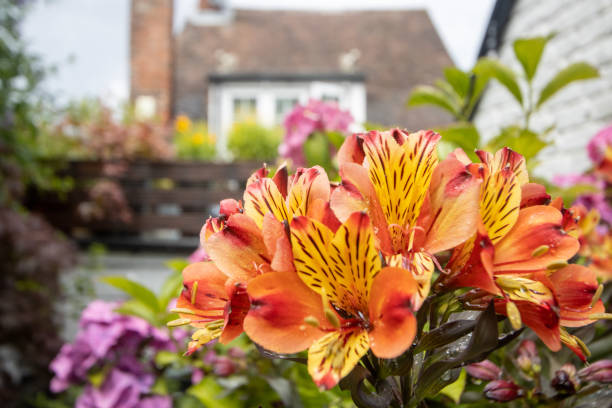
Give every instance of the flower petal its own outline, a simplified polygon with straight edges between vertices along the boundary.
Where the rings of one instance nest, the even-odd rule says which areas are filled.
[[[303,217],[295,217],[291,225],[292,243],[296,269],[301,279],[312,289],[318,293],[322,294],[324,289],[331,302],[338,307],[349,313],[355,314],[360,311],[367,311],[367,303],[372,280],[381,267],[381,261],[374,245],[374,235],[367,213],[354,213],[336,232],[332,237],[332,232],[324,225],[316,221]]]
[[[479,206],[480,180],[472,175],[461,161],[451,154],[437,166],[433,174],[429,192],[429,199],[423,208],[419,220],[419,224],[423,229],[423,244],[416,245],[417,249],[422,247],[432,254],[455,247],[473,236],[477,229],[479,214]],[[417,232],[417,242],[419,233]]]
[[[388,229],[388,224],[377,196],[373,185],[369,178],[367,169],[360,165],[353,163],[346,163],[340,169],[340,175],[342,179],[342,185],[334,190],[331,197],[331,208],[342,223],[347,220],[349,216],[357,210],[362,210],[366,209],[373,225],[376,231],[376,235],[380,243],[379,247],[384,253],[391,254],[392,250],[391,240]]]
[[[364,159],[363,144],[363,134],[353,134],[347,137],[338,151],[337,155],[337,159],[339,167],[341,167],[346,163],[356,163],[360,165],[362,164]]]
[[[520,202],[521,198],[521,188],[512,172],[508,168],[485,176],[481,191],[480,210],[481,220],[485,227],[492,242],[495,244],[505,236],[513,227],[519,215]]]
[[[181,315],[182,318],[187,318],[191,320],[197,320],[197,315],[211,315],[210,310],[214,310],[214,314],[219,314],[218,318],[222,318],[222,312],[220,312],[225,306],[228,300],[225,288],[225,284],[228,279],[227,275],[223,273],[215,266],[213,262],[197,262],[189,265],[182,271],[184,288],[177,300],[177,308],[183,308],[191,310],[194,314],[189,314]],[[200,324],[194,323],[193,327],[204,327]]]
[[[294,272],[271,272],[260,276],[249,282],[248,291],[252,306],[244,322],[244,329],[250,339],[267,349],[277,353],[294,353],[307,349],[318,338],[325,334],[318,328],[305,323],[304,318],[312,317],[324,326],[326,321],[323,311],[321,297],[305,285]]]
[[[600,300],[592,307],[593,297],[597,290],[599,285],[597,279],[596,273],[592,270],[584,266],[572,264],[565,267],[551,274],[549,278],[553,286],[556,297],[560,308],[561,324],[567,327],[579,327],[596,322],[588,318],[589,314],[604,313],[605,311],[603,304]]]
[[[559,318],[550,305],[546,303],[542,304],[538,304],[528,301],[514,301],[520,313],[523,324],[533,330],[549,349],[553,351],[559,351],[561,347],[560,334]],[[498,314],[506,315],[506,300],[500,299],[495,301],[495,307]]]
[[[595,272],[584,266],[573,264],[558,270],[550,275],[549,278],[553,285],[555,294],[561,308],[576,309],[583,309],[590,306],[593,296],[596,292],[599,286]]]
[[[228,276],[239,281],[245,281],[255,276],[261,268],[269,268],[270,259],[260,230],[251,218],[243,214],[233,214],[228,220],[224,229],[210,236],[204,244],[206,251],[219,269]]]
[[[326,202],[329,201],[330,191],[330,185],[328,177],[324,169],[319,166],[306,169],[300,167],[293,176],[292,176],[286,201],[288,209],[289,216],[310,215],[309,211],[311,206],[314,201],[320,199]]]
[[[357,329],[350,331],[334,331],[315,341],[308,351],[308,370],[315,383],[320,387],[324,389],[331,389],[344,377],[349,374],[359,361],[367,352],[369,348],[369,343],[367,331]]]
[[[417,291],[417,284],[409,272],[401,268],[386,267],[377,275],[373,282],[370,296],[369,309],[369,316],[374,327],[369,334],[371,348],[375,355],[381,358],[394,358],[400,355],[411,345],[416,333],[416,319],[413,313],[415,309],[414,301]]]
[[[262,234],[268,253],[272,255],[272,260],[270,264],[271,268],[275,271],[294,271],[292,250],[289,238],[287,234],[287,230],[283,224],[274,217],[271,213],[267,213],[263,218]]]
[[[225,318],[223,331],[219,339],[220,343],[225,344],[237,337],[243,332],[243,322],[250,308],[250,302],[243,284],[229,280],[226,284],[226,290],[230,300],[226,303],[225,314]]]
[[[515,176],[520,187],[521,186],[529,182],[527,169],[525,160],[523,156],[507,147],[504,147],[496,152],[494,156],[487,152],[477,150],[476,153],[484,164],[486,164],[491,174],[493,174],[504,170],[508,170],[515,175]]]
[[[419,309],[422,303],[429,293],[431,284],[431,278],[435,269],[435,266],[431,255],[424,252],[413,252],[408,253],[406,256],[400,254],[387,258],[388,265],[392,267],[399,268],[409,272],[414,279],[417,286],[417,291],[414,297],[414,306],[415,310]]]
[[[402,232],[403,227],[414,227],[427,192],[434,169],[438,162],[436,150],[436,145],[440,137],[437,133],[423,131],[407,135],[398,129],[387,132],[372,132],[366,135],[363,147],[366,155],[369,177],[372,182],[388,224],[400,226],[391,232],[394,251],[400,251],[405,249],[401,245],[405,242]],[[401,146],[396,140],[402,140]]]
[[[274,181],[268,178],[258,178],[247,186],[243,196],[244,202],[244,214],[254,220],[258,227],[262,227],[264,215],[269,212],[273,214],[278,220],[289,220],[289,214],[283,197]]]
[[[546,193],[546,187],[540,184],[534,183],[527,183],[521,186],[521,201],[520,208],[523,208],[535,205],[545,205],[550,202],[551,196]]]
[[[554,207],[538,205],[521,209],[516,223],[510,232],[495,244],[494,273],[528,272],[546,268],[550,263],[569,260],[579,250],[579,242],[574,238],[564,232],[561,227],[562,217],[561,212]],[[547,247],[545,253],[539,253],[536,249],[543,248]]]
[[[469,240],[454,251],[447,267],[450,271],[450,277],[444,280],[444,285],[455,288],[464,287],[470,287],[482,289],[492,294],[496,294],[501,295],[501,292],[493,280],[493,266],[494,248],[490,240],[484,231],[480,231],[474,238]]]

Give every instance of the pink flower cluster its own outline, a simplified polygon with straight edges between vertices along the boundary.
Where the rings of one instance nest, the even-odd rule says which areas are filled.
[[[50,385],[51,391],[57,393],[62,392],[72,385],[85,384],[85,389],[76,402],[76,408],[112,407],[120,408],[171,407],[171,399],[167,396],[148,396],[155,381],[154,369],[149,361],[141,356],[145,345],[155,351],[167,350],[176,352],[176,348],[167,331],[157,329],[142,319],[118,314],[113,311],[119,304],[96,300],[89,304],[81,316],[78,333],[74,342],[65,344],[49,367],[54,374]],[[112,367],[98,388],[88,383],[88,376],[91,371],[101,369],[111,362]],[[173,335],[177,342],[185,340],[186,334],[185,330],[174,330]]]
[[[582,194],[575,201],[574,205],[583,205],[588,209],[597,209],[600,214],[603,221],[609,225],[612,225],[612,207],[609,203],[606,194],[606,180],[597,172],[586,174],[573,174],[557,175],[553,178],[552,183],[562,188],[569,188],[578,185],[584,185],[593,187],[596,191]],[[605,157],[605,153],[608,148],[612,148],[612,125],[598,132],[590,141],[587,146],[587,150],[590,158],[596,167],[601,164]]]
[[[612,146],[612,125],[599,131],[591,140],[587,145],[587,149],[590,159],[596,164],[600,163],[603,159],[607,148]]]
[[[346,132],[349,130],[349,126],[354,122],[352,115],[347,111],[341,110],[335,102],[325,102],[317,100],[311,100],[305,105],[297,105],[287,116],[284,123],[285,131],[284,140],[279,147],[279,154],[283,157],[291,159],[295,166],[302,166],[306,165],[303,150],[303,145],[311,134],[315,132],[327,132],[331,131]]]

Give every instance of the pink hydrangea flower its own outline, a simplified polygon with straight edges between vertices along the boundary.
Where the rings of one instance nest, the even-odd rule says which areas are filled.
[[[607,148],[612,147],[612,126],[608,126],[597,133],[591,140],[587,145],[587,149],[589,156],[594,163],[598,164],[603,160]]]
[[[303,151],[303,145],[311,134],[318,131],[326,132],[330,131],[347,132],[350,126],[354,121],[352,115],[347,111],[341,110],[336,103],[311,100],[305,105],[297,105],[287,116],[284,123],[285,130],[285,135],[284,140],[279,147],[279,154],[283,157],[291,159],[297,167],[306,165]]]

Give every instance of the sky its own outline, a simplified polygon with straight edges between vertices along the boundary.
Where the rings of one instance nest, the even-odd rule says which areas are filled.
[[[129,96],[129,14],[130,0],[36,0],[23,26],[23,33],[32,51],[42,56],[44,62],[57,68],[57,73],[47,80],[45,87],[61,101],[86,97],[100,97],[115,107]],[[451,57],[457,66],[464,69],[469,69],[475,60],[494,4],[493,0],[275,0],[230,0],[231,6],[237,8],[266,9],[289,9],[320,10],[334,12],[351,9],[426,9]],[[197,6],[199,0],[175,0],[175,31],[180,30]]]

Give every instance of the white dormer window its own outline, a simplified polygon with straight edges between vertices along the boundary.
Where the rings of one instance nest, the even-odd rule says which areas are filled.
[[[282,97],[277,98],[275,103],[276,107],[275,112],[275,124],[282,125],[287,114],[297,105],[299,101],[299,97],[290,98]]]
[[[207,119],[210,131],[217,135],[217,149],[221,156],[227,156],[226,140],[233,123],[254,119],[260,124],[270,127],[282,125],[285,117],[297,103],[305,104],[312,99],[337,102],[340,108],[349,111],[357,123],[364,123],[366,114],[366,95],[363,75],[357,74],[308,75],[297,74],[293,75],[285,74],[274,75],[264,74],[254,74],[222,73],[209,76]]]

